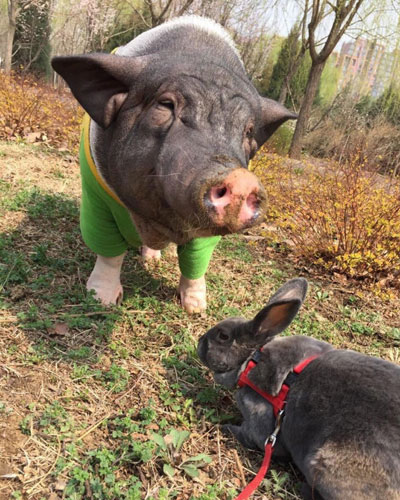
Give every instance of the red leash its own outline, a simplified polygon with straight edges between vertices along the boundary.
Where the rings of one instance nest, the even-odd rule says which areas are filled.
[[[250,387],[272,404],[276,420],[275,429],[265,442],[265,452],[262,464],[257,474],[253,479],[234,500],[247,500],[255,491],[265,476],[268,470],[273,450],[282,422],[284,414],[283,408],[286,402],[287,395],[289,391],[291,382],[288,383],[289,376],[285,380],[280,391],[277,396],[273,396],[260,389],[253,383],[249,379],[249,372],[257,365],[262,351],[257,351],[249,361],[245,369],[241,374],[238,381],[239,388],[246,385]],[[306,366],[318,356],[311,356],[297,365],[292,371],[298,375]]]
[[[268,470],[273,450],[276,440],[278,434],[281,426],[284,414],[284,410],[280,410],[277,416],[275,429],[271,435],[266,439],[265,444],[265,452],[263,461],[261,466],[257,474],[249,484],[245,488],[234,500],[247,500],[253,493],[257,488],[265,476]]]
[[[254,492],[256,490],[266,474],[268,470],[273,449],[271,441],[270,443],[269,441],[265,447],[265,453],[263,461],[260,469],[257,474],[254,478],[243,490],[235,500],[247,500]]]

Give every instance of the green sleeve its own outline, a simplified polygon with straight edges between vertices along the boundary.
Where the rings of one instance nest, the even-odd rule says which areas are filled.
[[[141,241],[128,211],[110,196],[99,184],[93,174],[87,161],[84,149],[84,143],[82,138],[80,150],[80,157],[82,188],[82,193],[80,215],[80,226],[83,239],[87,246],[94,252],[105,257],[113,257],[121,255],[130,247],[137,248],[141,245]]]
[[[203,276],[206,272],[214,249],[221,238],[221,236],[212,236],[214,237],[196,238],[183,245],[178,246],[178,257],[180,270],[183,276],[189,279],[197,279]]]

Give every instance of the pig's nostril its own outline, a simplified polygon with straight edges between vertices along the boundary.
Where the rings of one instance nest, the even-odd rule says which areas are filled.
[[[222,198],[227,192],[227,188],[225,187],[221,187],[223,188],[218,188],[216,191],[216,197],[218,198]]]
[[[224,185],[220,185],[212,188],[206,195],[206,202],[211,203],[215,207],[223,207],[230,203],[230,196],[231,192],[228,186]]]
[[[255,221],[259,217],[260,213],[260,208],[261,202],[259,198],[256,193],[251,193],[246,199],[246,201],[242,208],[240,213],[240,217],[243,221],[247,220],[248,221]]]
[[[260,201],[258,197],[255,193],[252,193],[247,197],[246,202],[246,203],[249,208],[258,209],[260,205]]]

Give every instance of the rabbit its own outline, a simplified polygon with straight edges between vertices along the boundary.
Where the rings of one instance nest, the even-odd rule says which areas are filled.
[[[285,379],[297,364],[310,356],[317,356],[291,383],[285,406],[285,413],[272,458],[292,459],[305,477],[306,483],[301,491],[305,499],[344,500],[389,500],[400,499],[400,367],[387,361],[348,350],[335,349],[329,343],[304,336],[276,336],[287,328],[296,315],[306,295],[307,281],[300,277],[287,282],[271,297],[267,305],[250,321],[240,318],[230,318],[220,322],[199,339],[198,354],[202,363],[212,370],[216,382],[230,389],[235,388],[240,373],[256,349],[263,347],[258,363],[249,375],[249,379],[262,390],[275,396],[279,391]],[[250,387],[244,386],[237,391],[236,400],[243,418],[242,425],[226,425],[222,430],[231,432],[246,448],[264,450],[265,439],[274,431],[275,421],[272,405]]]

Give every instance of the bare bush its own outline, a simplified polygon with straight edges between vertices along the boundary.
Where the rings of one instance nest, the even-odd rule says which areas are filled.
[[[69,91],[59,92],[55,90],[49,85],[39,81],[32,76],[11,74],[7,75],[0,72],[0,138],[7,140],[25,140],[29,142],[43,142],[58,148],[77,149],[79,142],[80,130],[79,126],[83,112],[71,95]]]
[[[382,113],[372,118],[360,114],[355,107],[355,101],[348,96],[340,97],[321,121],[307,134],[305,141],[305,148],[311,155],[323,158],[334,159],[338,161],[350,161],[356,155],[363,158],[368,169],[376,169],[385,174],[397,175],[400,171],[400,129],[389,122]]]

